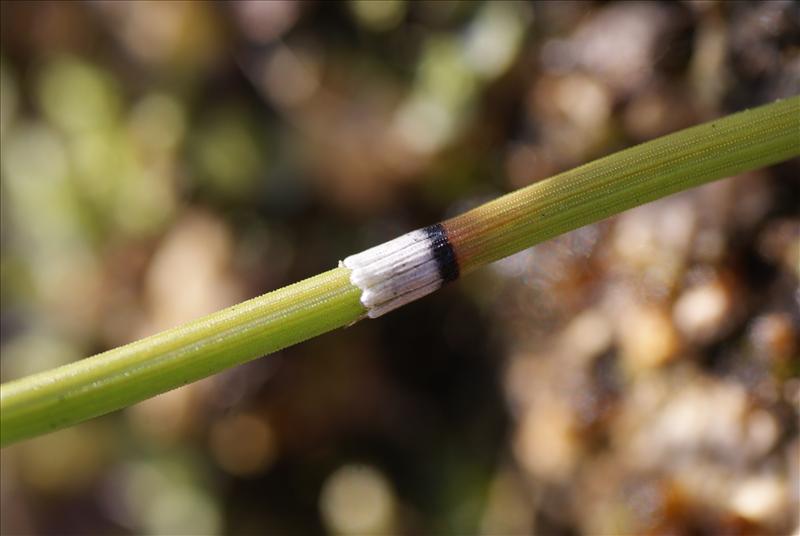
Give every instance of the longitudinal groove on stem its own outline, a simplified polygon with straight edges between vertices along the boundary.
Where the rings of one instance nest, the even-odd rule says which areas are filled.
[[[512,193],[443,222],[458,255],[462,272],[468,272],[539,241],[649,200],[745,170],[777,162],[797,154],[800,110],[798,98],[794,97],[693,128],[609,156]]]
[[[96,356],[0,386],[0,444],[4,445],[105,414],[244,362],[354,322],[366,316],[376,317],[440,288],[445,283],[491,262],[567,231],[594,222],[646,202],[729,175],[775,163],[800,155],[800,97],[794,97],[688,129],[611,155],[507,195],[448,220],[405,235],[345,259],[343,266],[186,324]]]
[[[159,334],[62,367],[5,384],[0,389],[2,444],[59,428],[124,407],[154,395],[210,375],[224,369],[358,320],[365,312],[359,301],[360,292],[349,283],[349,270],[338,268]]]

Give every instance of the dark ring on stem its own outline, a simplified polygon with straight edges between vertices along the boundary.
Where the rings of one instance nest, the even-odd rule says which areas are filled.
[[[437,265],[438,270],[443,283],[456,280],[459,276],[460,271],[454,249],[450,243],[445,229],[441,224],[437,223],[423,229],[430,241],[432,255]]]

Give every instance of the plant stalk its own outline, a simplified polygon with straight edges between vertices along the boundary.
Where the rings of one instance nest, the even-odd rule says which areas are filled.
[[[117,410],[145,399],[354,322],[364,317],[368,310],[361,303],[362,289],[350,282],[351,269],[340,267],[164,332],[55,369],[0,385],[0,446],[69,426]],[[717,179],[800,156],[800,95],[687,129],[617,153],[514,192],[442,223],[450,234],[463,274],[566,231],[600,220],[646,202]]]

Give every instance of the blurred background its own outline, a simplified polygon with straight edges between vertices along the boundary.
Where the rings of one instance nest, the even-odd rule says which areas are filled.
[[[347,255],[608,153],[718,116],[800,93],[800,7],[792,2],[410,2],[405,1],[279,2],[1,2],[0,7],[0,117],[2,189],[2,381],[41,371],[128,342],[331,268]],[[88,423],[6,448],[0,455],[0,526],[3,534],[727,534],[798,534],[800,351],[800,165],[794,161],[719,182],[651,204],[520,253],[378,321],[366,321]]]

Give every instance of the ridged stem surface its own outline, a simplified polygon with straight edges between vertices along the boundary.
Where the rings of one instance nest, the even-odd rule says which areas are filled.
[[[508,194],[442,223],[457,254],[462,274],[560,234],[656,199],[727,176],[779,162],[800,155],[800,97],[792,97],[681,131],[619,152]]]
[[[351,269],[340,267],[145,339],[54,369],[0,385],[0,446],[58,429],[134,404],[139,401],[359,320],[368,313],[361,301],[362,289],[350,282]],[[723,177],[800,156],[800,97],[793,97],[666,136],[601,159],[494,200],[443,223],[462,274],[560,234],[667,195]]]
[[[68,426],[127,406],[155,395],[208,376],[225,369],[357,321],[365,312],[359,300],[361,291],[350,283],[348,269],[338,268],[269,293],[175,328],[70,364],[4,384],[0,388],[0,445]]]

